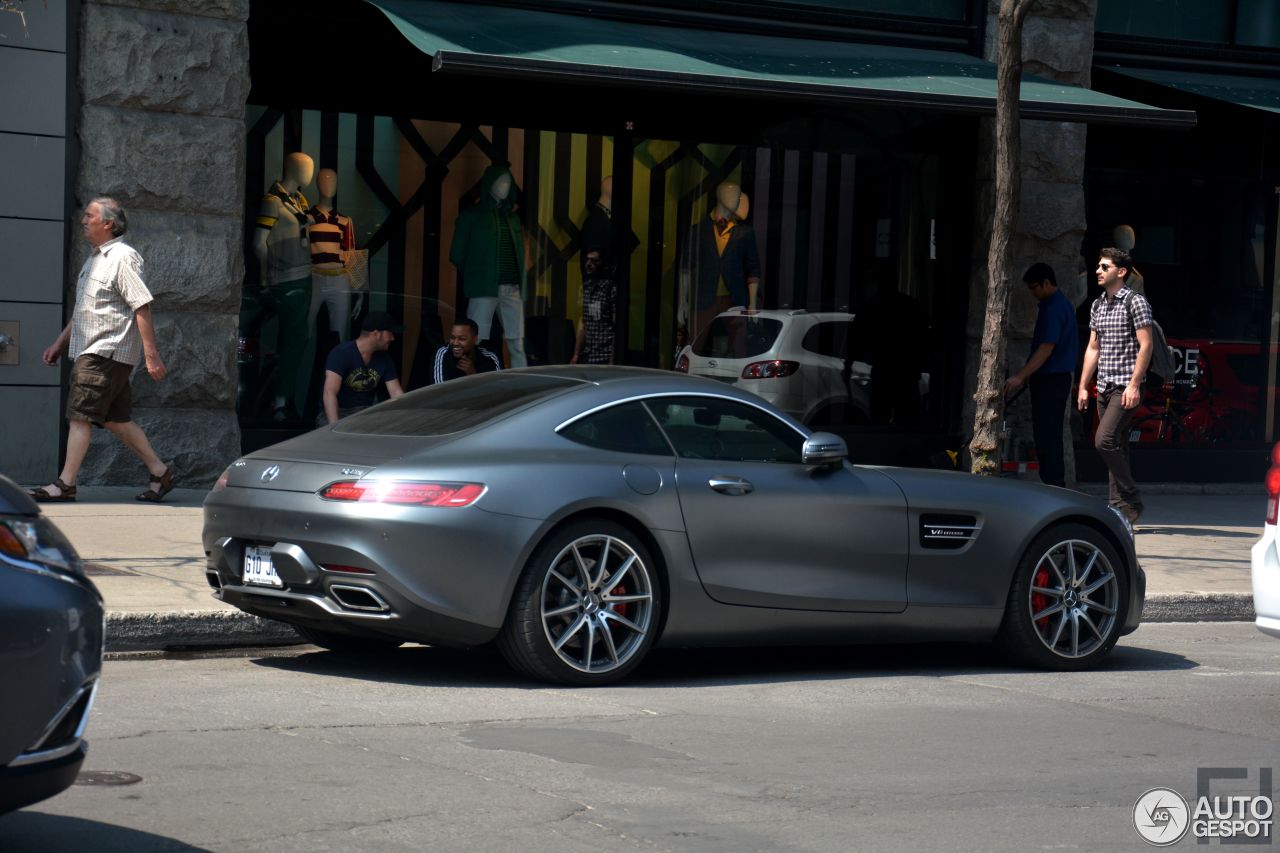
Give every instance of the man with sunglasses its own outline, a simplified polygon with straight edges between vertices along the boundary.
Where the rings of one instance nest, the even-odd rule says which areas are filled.
[[[1093,303],[1090,314],[1090,339],[1085,351],[1078,397],[1078,407],[1085,412],[1089,401],[1088,383],[1097,375],[1096,385],[1099,421],[1095,436],[1095,446],[1109,470],[1110,502],[1135,524],[1144,509],[1139,490],[1130,470],[1128,440],[1129,426],[1142,398],[1142,386],[1153,352],[1152,311],[1145,297],[1126,286],[1126,278],[1132,266],[1129,254],[1118,248],[1104,248],[1096,269],[1096,279],[1104,291]]]
[[[1025,365],[1006,381],[1004,391],[1006,397],[1029,384],[1031,396],[1033,431],[1041,482],[1065,488],[1065,458],[1063,438],[1064,418],[1079,347],[1074,310],[1070,302],[1058,288],[1054,269],[1046,263],[1035,263],[1025,272],[1022,279],[1038,302],[1038,315],[1031,343],[1031,354]]]

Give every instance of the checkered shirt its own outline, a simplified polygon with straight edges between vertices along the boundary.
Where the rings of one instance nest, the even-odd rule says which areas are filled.
[[[584,334],[580,362],[587,364],[608,364],[612,360],[615,335],[615,285],[611,278],[591,278],[584,281],[583,290],[583,312]]]
[[[1145,297],[1123,286],[1112,299],[1104,293],[1094,300],[1090,313],[1090,329],[1098,335],[1099,351],[1097,374],[1097,390],[1101,392],[1111,385],[1125,386],[1131,381],[1136,365],[1140,347],[1136,335],[1136,329],[1151,326],[1153,321],[1152,311]]]
[[[135,312],[151,302],[153,298],[143,280],[143,261],[139,253],[116,237],[93,250],[79,274],[75,307],[72,317],[69,356],[72,361],[84,354],[99,354],[125,364],[136,365],[142,360],[142,343],[135,319]]]

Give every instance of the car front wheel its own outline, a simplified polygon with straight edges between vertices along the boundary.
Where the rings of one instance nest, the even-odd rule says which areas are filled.
[[[533,678],[565,684],[596,685],[615,682],[637,667],[656,639],[662,595],[654,564],[644,544],[624,527],[610,521],[589,519],[573,523],[552,535],[535,550],[517,585],[507,618],[498,639],[498,648],[512,666]]]
[[[1119,638],[1127,605],[1127,591],[1123,564],[1113,545],[1095,529],[1079,524],[1062,524],[1049,529],[1035,539],[1015,571],[998,640],[1006,650],[1027,663],[1048,669],[1075,670],[1090,667],[1110,651]]]

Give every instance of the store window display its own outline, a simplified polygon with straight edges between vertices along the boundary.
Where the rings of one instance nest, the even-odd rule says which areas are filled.
[[[566,363],[676,367],[682,343],[706,338],[707,357],[721,360],[722,379],[739,379],[748,366],[763,377],[754,382],[794,388],[809,401],[841,394],[807,386],[813,364],[862,404],[832,423],[875,429],[937,429],[943,409],[921,399],[914,413],[889,393],[889,413],[869,424],[869,370],[849,370],[847,347],[821,337],[811,347],[799,322],[772,356],[779,365],[751,365],[774,315],[835,312],[848,319],[885,280],[939,314],[957,290],[931,290],[931,243],[915,236],[932,234],[933,171],[928,157],[812,152],[788,147],[629,139],[630,152],[618,152],[609,136],[415,119],[408,123],[371,115],[253,108],[245,184],[255,195],[281,177],[279,190],[309,197],[302,320],[303,356],[288,401],[273,396],[284,367],[288,327],[259,293],[253,254],[265,228],[247,234],[251,280],[245,291],[238,362],[241,378],[237,404],[248,446],[280,440],[291,429],[310,427],[320,407],[325,353],[358,328],[349,307],[364,293],[363,311],[388,311],[405,326],[388,353],[407,392],[431,383],[439,349],[456,323],[472,319],[504,365]],[[368,253],[368,284],[347,293],[342,258],[353,245]],[[945,347],[933,334],[916,341],[935,389],[946,391],[932,353]],[[290,151],[313,153],[316,168],[313,185],[296,174]],[[877,253],[882,220],[893,223],[889,257]],[[745,360],[730,372],[724,358],[740,350]],[[891,392],[894,376],[881,370],[876,383]],[[298,415],[272,420],[285,402]],[[271,243],[286,237],[277,215]]]
[[[467,316],[476,322],[480,341],[489,340],[495,312],[499,315],[511,367],[527,367],[524,345],[524,309],[523,286],[526,272],[523,230],[516,208],[518,193],[509,167],[491,164],[482,175],[480,201],[458,215],[449,257],[461,277],[463,291],[468,299]]]
[[[714,204],[708,217],[693,224],[683,250],[680,271],[682,289],[692,297],[695,334],[709,326],[716,316],[733,307],[755,310],[759,307],[761,268],[755,232],[745,221],[749,210],[749,203],[739,184],[725,180],[716,187]],[[729,324],[726,346],[732,349],[741,345],[745,329],[739,324]],[[680,325],[687,327],[687,318],[682,318]],[[681,299],[683,305],[690,300]]]
[[[313,180],[314,160],[305,153],[295,152],[286,156],[281,177],[272,183],[263,197],[257,220],[253,245],[259,273],[259,285],[274,308],[277,324],[277,346],[279,357],[273,387],[273,416],[275,420],[292,420],[299,416],[297,401],[305,395],[305,376],[299,376],[304,351],[310,336],[306,322],[310,299],[312,260],[308,237],[308,202],[301,190]]]
[[[338,178],[335,169],[321,168],[315,181],[319,199],[308,211],[309,224],[307,228],[311,263],[311,299],[305,327],[310,334],[315,328],[321,306],[326,309],[328,328],[342,342],[347,341],[350,316],[352,312],[352,281],[345,262],[346,255],[355,249],[354,225],[351,218],[338,212],[335,202]]]
[[[587,256],[590,251],[597,250],[600,254],[597,275],[602,273],[612,276],[616,259],[613,249],[612,202],[612,176],[606,176],[601,183],[599,196],[595,204],[589,209],[581,227],[581,246],[580,259],[585,282],[587,270]]]

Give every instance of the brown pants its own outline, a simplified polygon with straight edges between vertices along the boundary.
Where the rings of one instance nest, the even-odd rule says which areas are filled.
[[[130,378],[135,366],[112,360],[106,356],[95,354],[84,354],[77,358],[71,371],[66,413],[67,419],[87,421],[101,427],[106,422],[124,423],[131,420]]]
[[[1123,385],[1111,385],[1097,394],[1100,420],[1095,435],[1095,447],[1109,470],[1109,503],[1117,507],[1128,506],[1138,511],[1143,509],[1142,498],[1130,469],[1129,454],[1129,427],[1138,408],[1124,409],[1122,405]]]

